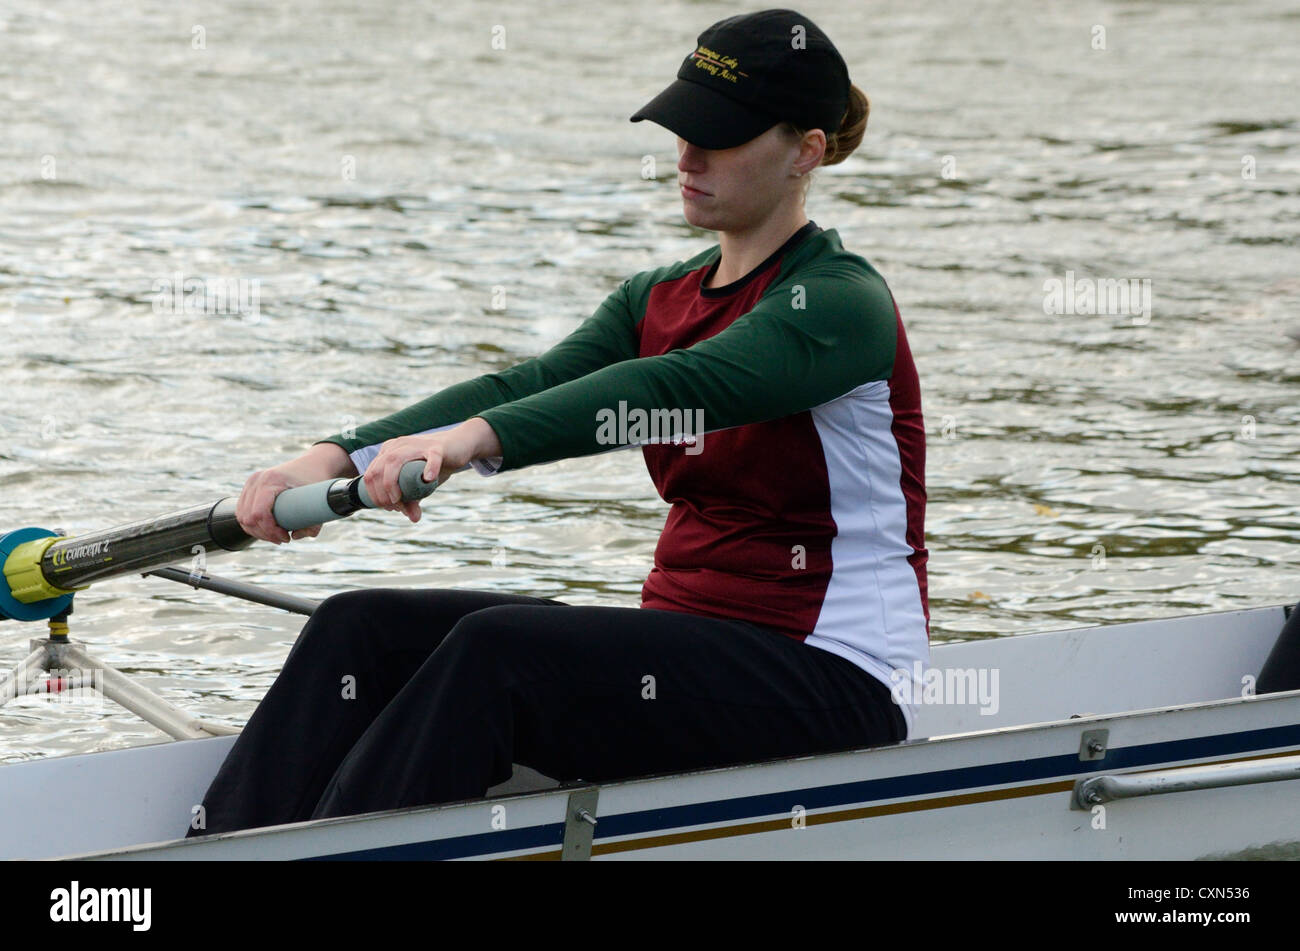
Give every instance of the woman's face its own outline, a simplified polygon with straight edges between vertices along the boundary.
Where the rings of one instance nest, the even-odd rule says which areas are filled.
[[[783,201],[793,197],[798,200],[802,181],[791,173],[803,170],[808,158],[801,155],[801,143],[784,135],[779,127],[775,126],[742,146],[721,150],[702,149],[677,137],[679,181],[686,220],[693,225],[710,230],[740,232],[761,225]]]

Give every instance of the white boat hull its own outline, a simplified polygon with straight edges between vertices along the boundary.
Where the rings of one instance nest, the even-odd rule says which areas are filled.
[[[1243,694],[1242,678],[1258,673],[1284,621],[1281,607],[944,645],[932,651],[935,669],[998,671],[997,711],[982,714],[978,703],[922,704],[916,727],[927,736],[901,745],[575,788],[564,788],[191,839],[177,839],[233,740],[230,736],[0,766],[0,857],[150,859],[559,858],[564,844],[594,859],[654,858],[1193,859],[1260,850],[1286,853],[1300,845],[1300,783],[1285,781],[1220,787],[1126,799],[1083,810],[1071,806],[1077,780],[1234,761],[1233,773],[1300,752],[1300,691],[1256,697]],[[1081,758],[1086,739],[1105,730],[1100,759]],[[570,820],[576,804],[586,804],[597,823],[594,828]]]

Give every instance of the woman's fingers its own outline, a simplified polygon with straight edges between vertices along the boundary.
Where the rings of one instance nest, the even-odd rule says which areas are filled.
[[[383,485],[383,464],[378,456],[367,468],[363,476],[363,482],[371,499],[376,507],[387,507],[387,491]]]
[[[276,501],[281,493],[287,489],[325,480],[340,475],[340,467],[336,459],[323,464],[309,452],[298,458],[265,470],[256,471],[248,477],[236,501],[235,514],[240,526],[252,537],[278,544],[288,543],[293,539],[316,537],[322,526],[309,526],[289,533],[276,522],[274,511]]]
[[[414,504],[418,512],[418,503],[403,502],[399,479],[400,471],[406,463],[417,459],[426,461],[426,468],[432,467],[436,469],[441,466],[442,453],[437,436],[421,437],[403,437],[385,442],[381,447],[380,452],[367,468],[364,479],[367,490],[378,507],[390,510],[406,512],[410,518],[410,505]],[[418,515],[411,520],[418,520]]]
[[[274,499],[278,493],[289,486],[288,480],[271,470],[254,472],[247,480],[236,504],[236,517],[242,528],[253,537],[278,544],[290,541],[289,535],[274,521],[273,510]]]
[[[395,440],[390,440],[383,444],[379,453],[367,468],[363,478],[364,483],[371,498],[378,508],[391,508],[391,491],[388,484],[387,473],[390,465],[390,461],[395,451]]]
[[[236,518],[242,528],[247,532],[255,537],[261,537],[261,529],[258,523],[256,499],[264,473],[260,470],[251,474],[246,480],[236,504]]]
[[[277,544],[290,542],[289,534],[274,520],[274,503],[277,496],[289,486],[289,481],[280,475],[268,473],[268,477],[263,479],[255,499],[255,517],[258,525],[263,533],[262,537]]]
[[[236,518],[240,525],[247,530],[248,526],[248,502],[250,490],[250,485],[258,473],[256,472],[249,476],[241,490],[240,494],[236,501]]]

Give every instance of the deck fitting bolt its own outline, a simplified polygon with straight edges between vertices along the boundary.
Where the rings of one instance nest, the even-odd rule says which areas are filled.
[[[1094,738],[1089,741],[1087,745],[1089,752],[1096,754],[1102,753],[1106,747],[1100,741]]]
[[[586,808],[579,808],[576,813],[577,818],[588,823],[594,827],[597,825],[597,820]]]

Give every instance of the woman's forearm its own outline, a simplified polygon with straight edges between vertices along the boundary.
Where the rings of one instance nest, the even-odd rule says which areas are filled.
[[[359,474],[347,451],[335,443],[323,442],[312,446],[300,456],[283,464],[279,468],[309,483],[329,479],[354,476]]]
[[[476,416],[466,421],[463,426],[471,447],[470,454],[470,460],[488,459],[502,456],[503,448],[495,431],[488,422],[481,417]]]

